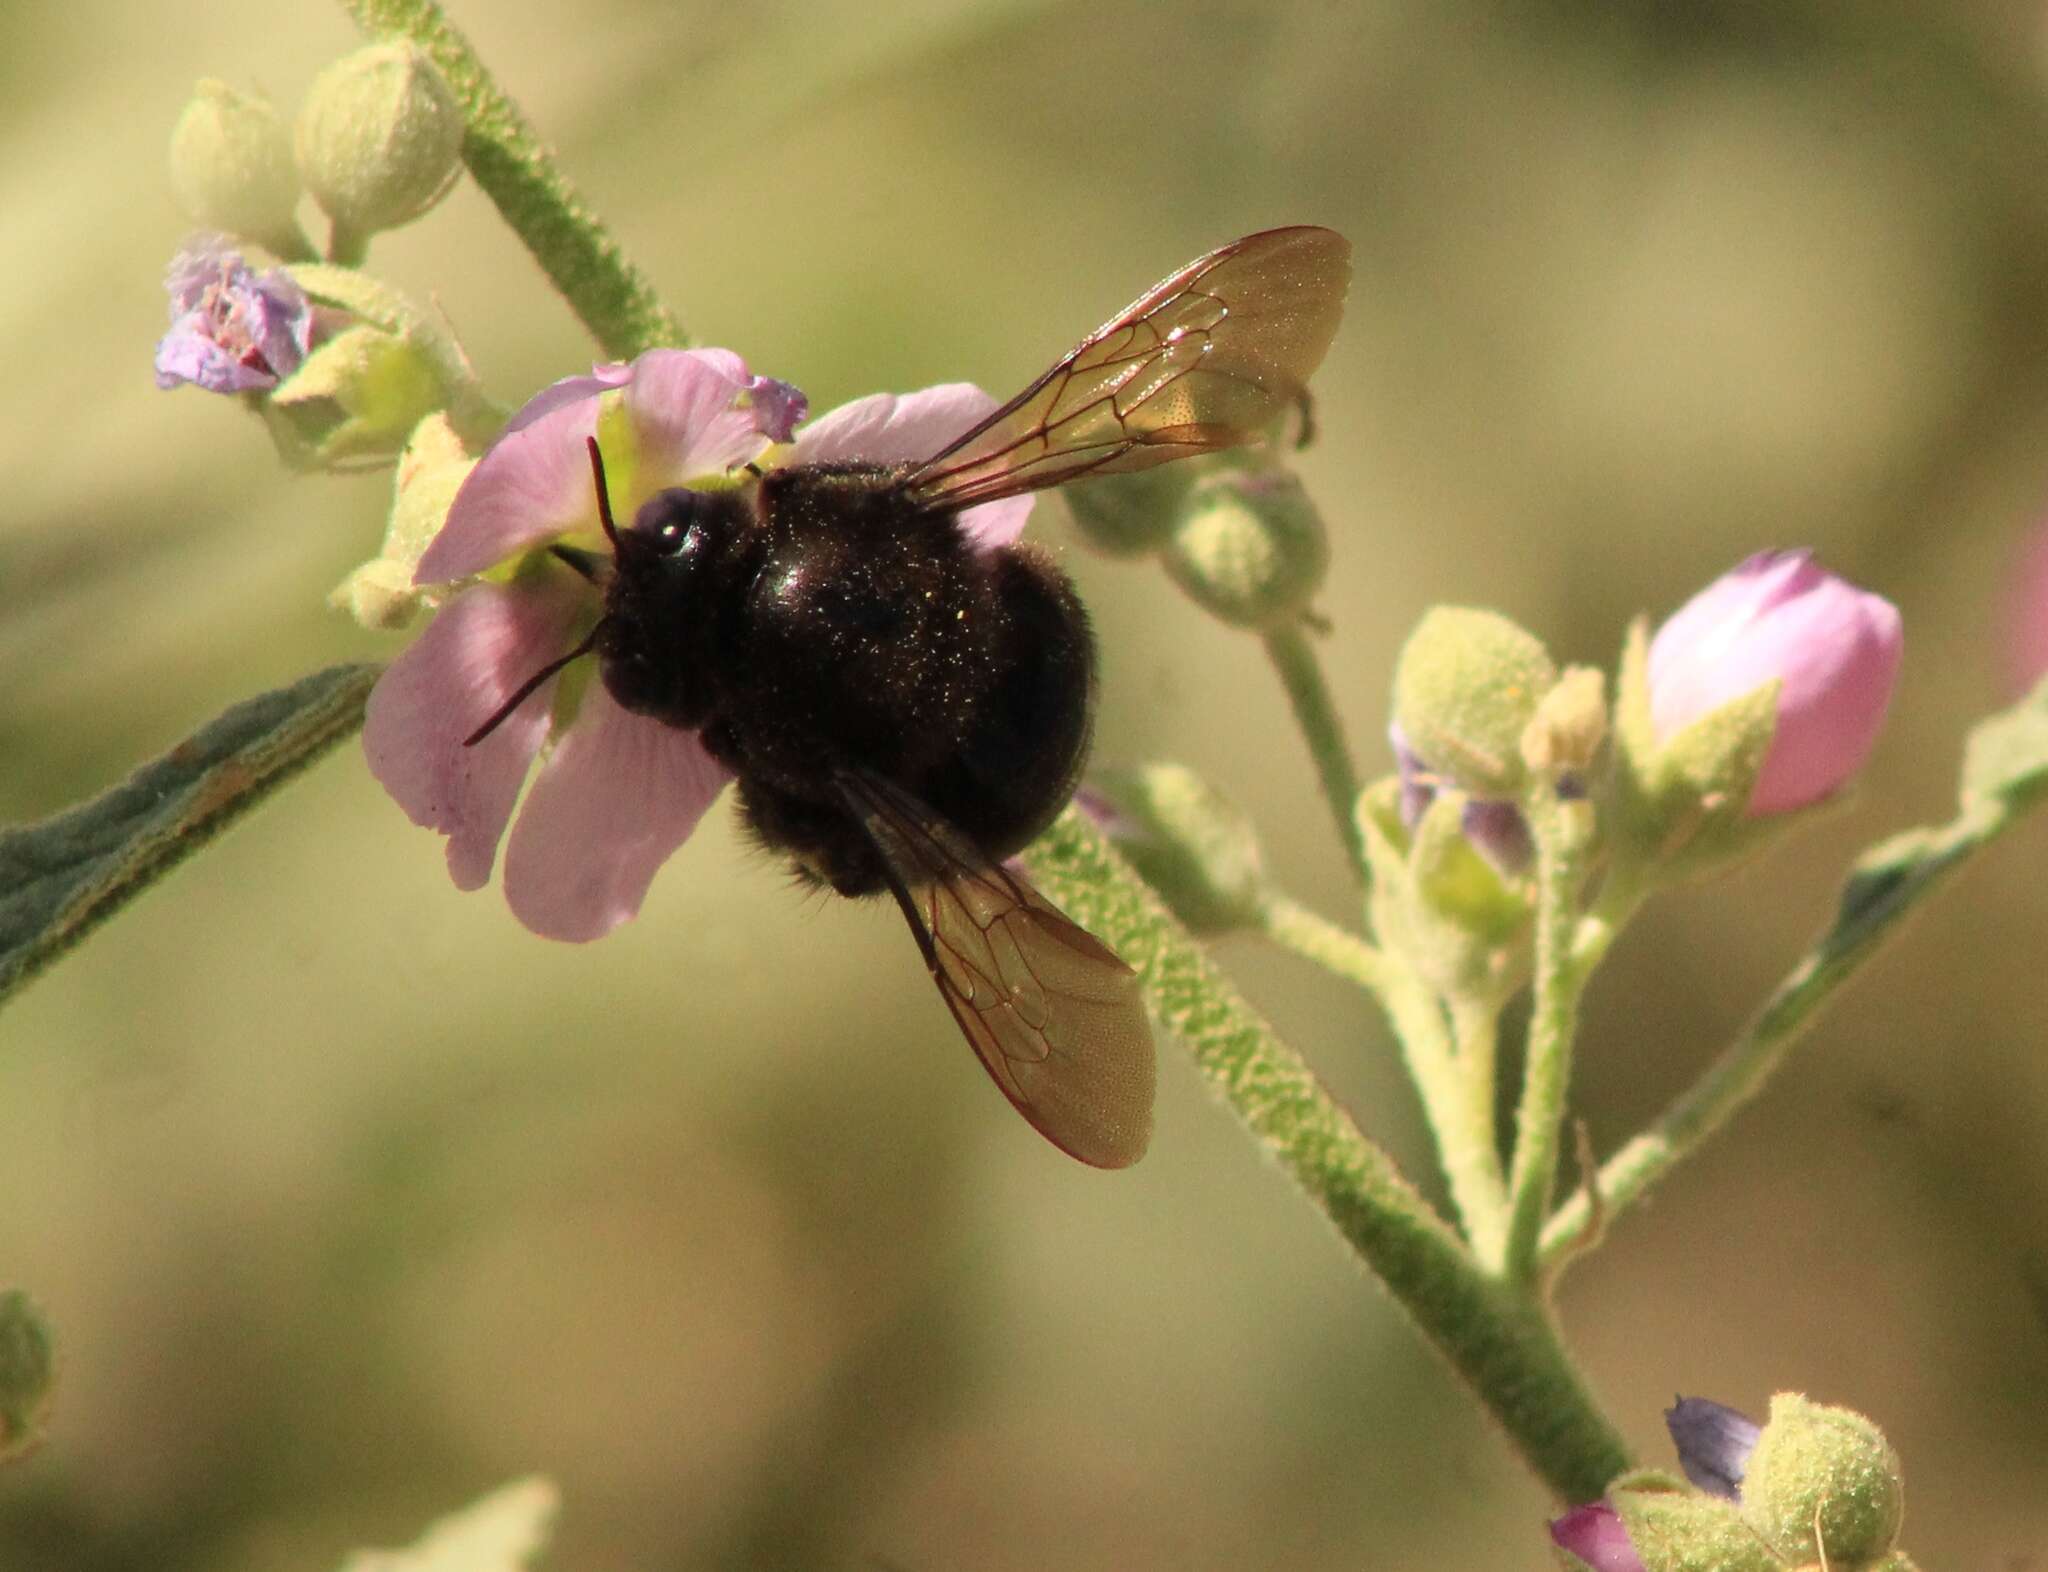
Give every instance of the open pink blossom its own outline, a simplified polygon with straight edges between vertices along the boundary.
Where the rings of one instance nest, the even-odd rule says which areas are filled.
[[[524,925],[549,938],[595,939],[636,914],[657,869],[687,837],[730,777],[695,733],[621,708],[593,673],[574,706],[556,703],[559,679],[552,677],[474,746],[463,746],[535,673],[576,647],[601,612],[601,591],[548,550],[562,543],[592,554],[606,549],[585,442],[596,435],[604,453],[612,509],[623,529],[647,500],[671,486],[732,484],[732,471],[789,439],[806,403],[794,387],[752,374],[729,350],[655,351],[554,384],[525,404],[465,481],[415,575],[419,585],[446,585],[485,576],[455,591],[422,636],[391,665],[370,697],[363,741],[372,772],[415,823],[445,835],[450,876],[465,891],[485,884],[509,824],[504,879],[507,901]],[[876,395],[845,405],[796,432],[788,462],[858,459],[886,463],[926,458],[991,410],[995,402],[971,385],[953,384],[906,395]],[[986,548],[1015,540],[1031,507],[1028,496],[983,505],[961,514],[961,527]],[[522,807],[519,792],[535,760],[546,755]]]
[[[1658,629],[1649,651],[1651,719],[1660,741],[1775,678],[1781,680],[1775,731],[1746,811],[1753,817],[1780,813],[1815,803],[1839,789],[1861,768],[1876,742],[1896,683],[1902,655],[1902,622],[1894,605],[1819,568],[1805,550],[1754,555],[1695,596]]]

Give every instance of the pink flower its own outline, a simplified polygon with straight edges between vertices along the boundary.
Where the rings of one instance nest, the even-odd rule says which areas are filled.
[[[1648,655],[1652,722],[1660,740],[1667,740],[1693,722],[1773,679],[1782,679],[1775,731],[1747,810],[1752,817],[1774,814],[1812,804],[1832,794],[1860,769],[1875,743],[1896,683],[1902,651],[1902,623],[1894,605],[1816,567],[1805,550],[1756,554],[1698,594],[1659,628]]]
[[[465,480],[415,576],[423,586],[463,581],[420,638],[393,662],[370,697],[363,742],[371,771],[415,823],[445,835],[450,876],[465,891],[485,885],[509,823],[503,884],[514,914],[535,933],[572,942],[597,938],[636,914],[657,869],[686,838],[730,777],[695,733],[622,709],[593,673],[578,699],[558,695],[554,676],[474,746],[463,745],[533,674],[576,647],[600,614],[600,591],[547,549],[560,543],[590,554],[607,552],[585,440],[599,438],[614,516],[623,528],[656,492],[682,485],[732,485],[732,471],[789,438],[806,402],[792,386],[752,375],[738,356],[723,350],[658,350],[554,384],[527,402]],[[959,383],[901,396],[873,395],[839,408],[796,433],[789,463],[858,458],[883,463],[926,458],[995,407],[981,390]],[[1032,502],[1028,496],[983,505],[961,514],[961,527],[988,548],[1016,539]],[[546,753],[522,807],[517,800],[529,769]]]
[[[1611,1506],[1602,1501],[1572,1509],[1549,1524],[1553,1542],[1596,1572],[1643,1572],[1643,1563],[1633,1548],[1621,1519]]]
[[[2015,693],[2026,693],[2048,672],[2048,520],[2036,526],[2022,550],[2012,594],[2008,658],[2010,679]]]

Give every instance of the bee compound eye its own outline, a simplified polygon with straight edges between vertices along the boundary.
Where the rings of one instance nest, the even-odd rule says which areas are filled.
[[[702,497],[687,488],[672,488],[655,494],[643,504],[635,518],[634,532],[650,540],[662,554],[682,554],[693,547],[694,526],[700,516]]]

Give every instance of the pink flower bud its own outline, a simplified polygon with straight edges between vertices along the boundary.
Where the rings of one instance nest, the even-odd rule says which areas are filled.
[[[1550,1523],[1552,1541],[1595,1572],[1643,1572],[1643,1563],[1633,1547],[1621,1519],[1609,1504],[1603,1501],[1575,1508]]]
[[[1901,619],[1894,605],[1815,566],[1806,550],[1756,554],[1698,594],[1660,627],[1651,645],[1648,668],[1652,722],[1660,741],[1667,741],[1693,722],[1774,679],[1781,679],[1775,730],[1746,812],[1753,817],[1785,812],[1827,798],[1857,772],[1873,747],[1896,683],[1902,651]]]
[[[2011,599],[2008,659],[2011,684],[2015,693],[2025,693],[2048,672],[2048,519],[2037,525],[2022,549]]]

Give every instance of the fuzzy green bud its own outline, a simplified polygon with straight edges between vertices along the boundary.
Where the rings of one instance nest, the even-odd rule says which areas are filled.
[[[1412,752],[1448,782],[1484,798],[1514,797],[1524,780],[1523,736],[1558,677],[1553,661],[1538,640],[1505,617],[1477,608],[1437,607],[1426,614],[1403,648],[1394,677],[1394,718]]]
[[[1748,1461],[1742,1483],[1741,1516],[1781,1555],[1800,1561],[1821,1561],[1833,1568],[1860,1569],[1886,1556],[1894,1547],[1904,1515],[1901,1461],[1874,1424],[1848,1409],[1817,1404],[1794,1392],[1773,1397],[1769,1418]]]
[[[444,523],[455,495],[477,462],[443,413],[436,413],[419,422],[397,466],[392,507],[380,555],[356,568],[329,596],[330,604],[350,614],[364,627],[383,630],[403,628],[413,620],[425,596],[413,583],[419,560]]]
[[[169,168],[174,197],[187,216],[203,227],[253,239],[286,256],[299,249],[295,210],[301,192],[289,131],[267,99],[241,94],[220,79],[201,79],[177,122],[171,138]]]
[[[1179,462],[1140,471],[1072,482],[1060,490],[1080,535],[1088,545],[1112,557],[1137,557],[1163,548],[1173,533],[1181,508],[1195,481],[1191,465]]]
[[[50,1330],[27,1295],[17,1290],[0,1291],[0,1461],[7,1461],[30,1451],[40,1441],[52,1399],[55,1368],[54,1342]]]
[[[1185,502],[1161,560],[1171,578],[1205,610],[1230,626],[1253,629],[1274,627],[1301,617],[1324,580],[1330,551],[1320,514],[1297,478],[1285,470],[1264,468],[1217,473],[1197,482]]]
[[[420,420],[449,403],[453,391],[442,381],[440,364],[422,345],[381,328],[358,323],[318,346],[292,375],[273,392],[268,403],[290,458],[313,467],[351,466],[392,459],[403,449]]]
[[[1553,777],[1584,772],[1591,766],[1607,733],[1607,712],[1604,674],[1593,667],[1570,667],[1538,704],[1536,712],[1522,735],[1520,749],[1524,761],[1537,775]]]
[[[1262,853],[1249,817],[1189,770],[1177,764],[1156,763],[1133,770],[1096,772],[1079,802],[1110,836],[1119,850],[1194,934],[1215,934],[1254,925],[1258,920],[1267,887]]]
[[[465,126],[462,111],[441,73],[424,51],[408,41],[367,46],[328,67],[312,84],[298,118],[295,143],[299,168],[309,190],[342,235],[359,240],[418,218],[438,201],[456,178]]]

